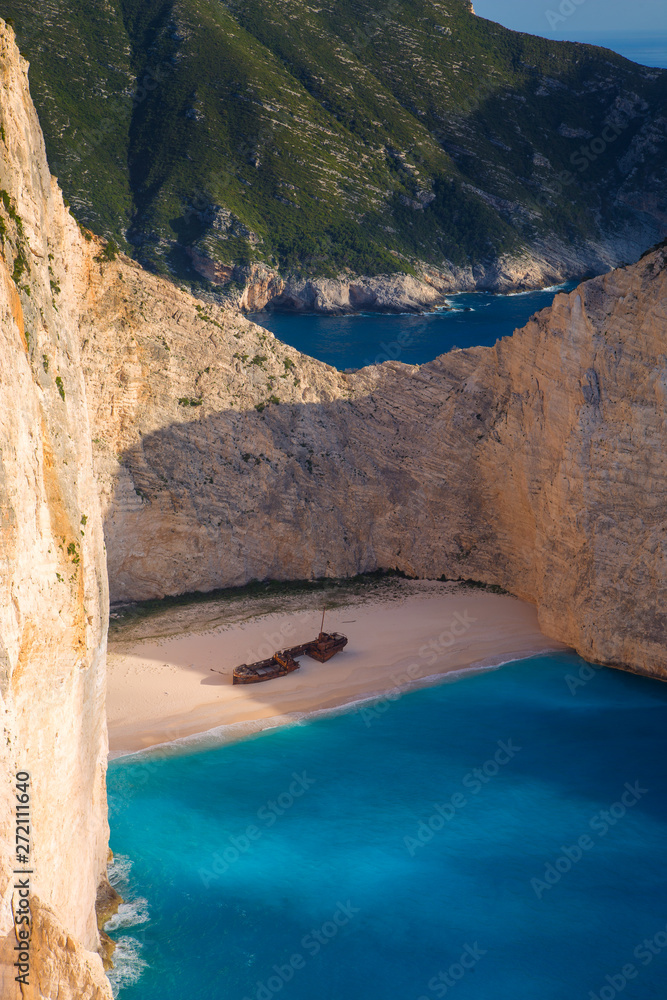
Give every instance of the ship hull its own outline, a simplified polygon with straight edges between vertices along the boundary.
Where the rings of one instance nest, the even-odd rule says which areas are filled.
[[[348,641],[347,637],[338,633],[329,634],[321,632],[315,640],[277,652],[271,658],[251,664],[242,664],[235,668],[233,674],[233,684],[249,684],[258,683],[276,678],[297,670],[301,666],[294,657],[306,655],[320,662],[326,662],[345,647]]]
[[[243,664],[235,668],[233,674],[233,684],[248,684],[257,683],[285,675],[299,669],[300,665],[291,655],[283,653],[277,653],[272,658],[252,664]]]

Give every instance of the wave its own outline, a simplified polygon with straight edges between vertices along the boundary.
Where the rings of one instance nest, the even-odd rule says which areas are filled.
[[[122,751],[113,754],[114,759],[123,758],[128,759],[133,758],[140,762],[143,758],[176,756],[219,747],[227,744],[257,737],[269,730],[306,724],[315,717],[325,717],[358,711],[358,706],[385,698],[397,691],[402,695],[417,689],[452,682],[466,675],[495,670],[507,664],[539,655],[562,651],[562,647],[556,646],[542,649],[518,652],[506,658],[493,657],[446,673],[437,673],[417,678],[403,685],[391,685],[343,702],[339,705],[305,711],[300,711],[267,718],[223,725],[201,732],[132,752]]]
[[[571,282],[565,282],[560,284],[549,286],[539,290],[543,292],[556,292],[563,289],[567,288]]]
[[[148,901],[142,897],[132,898],[130,886],[130,874],[133,862],[128,856],[117,854],[108,867],[108,877],[111,884],[124,898],[117,911],[105,924],[104,931],[111,935],[120,930],[124,930],[147,923],[149,919]],[[118,996],[121,990],[137,982],[148,964],[142,957],[143,944],[136,938],[130,935],[124,935],[118,938],[114,937],[115,947],[112,958],[113,966],[107,973],[114,997]]]
[[[106,932],[112,931],[145,923],[149,918],[147,900],[142,897],[133,898],[130,880],[130,874],[133,864],[132,860],[128,856],[117,854],[109,865],[107,871],[109,881],[113,888],[124,898],[116,914],[109,919],[104,927]]]
[[[134,751],[117,751],[109,754],[110,761],[122,758],[126,760],[135,759],[138,763],[145,759],[175,756],[196,751],[210,749],[223,745],[254,737],[267,730],[298,724],[305,716],[316,713],[295,712],[284,715],[223,725],[173,740],[159,743],[147,748]]]
[[[570,283],[568,282],[564,282],[559,284],[540,288],[521,291],[502,293],[498,293],[506,297],[517,297],[533,295],[545,293],[554,293],[567,288]]]
[[[445,306],[440,309],[436,309],[435,312],[445,316],[457,313],[470,312],[476,311],[473,307],[465,305],[459,305],[454,302],[453,299],[459,296],[453,296],[445,298]],[[465,295],[470,293],[461,293]]]
[[[128,884],[130,871],[132,866],[132,860],[128,857],[124,855],[116,854],[110,864],[108,865],[107,874],[109,881],[113,887],[117,891]]]
[[[113,954],[113,968],[108,971],[107,977],[111,985],[113,997],[118,997],[121,990],[136,983],[149,964],[141,957],[142,945],[138,940],[129,936],[123,936],[116,941],[116,947]]]
[[[146,899],[140,897],[135,900],[124,902],[120,905],[118,910],[107,922],[104,929],[106,933],[111,933],[117,930],[132,927],[145,923],[149,920],[148,903]]]

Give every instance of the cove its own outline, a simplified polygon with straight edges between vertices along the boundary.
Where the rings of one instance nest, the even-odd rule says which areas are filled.
[[[340,316],[267,312],[253,314],[248,317],[270,331],[279,339],[300,351],[342,370],[395,360],[410,364],[423,364],[456,347],[492,346],[499,339],[522,327],[535,312],[550,306],[556,294],[577,287],[573,282],[543,290],[504,295],[476,292],[447,296],[450,309],[421,314],[391,314],[369,313]]]
[[[451,995],[464,1000],[560,1000],[625,997],[646,1000],[660,996],[667,971],[667,920],[662,862],[667,825],[667,685],[627,673],[588,665],[568,653],[535,657],[405,694],[377,711],[372,701],[202,752],[193,746],[118,758],[108,768],[111,844],[117,858],[116,882],[127,902],[108,930],[119,943],[115,990],[122,1000],[210,1000],[270,1000],[277,996],[300,1000],[430,1000]]]

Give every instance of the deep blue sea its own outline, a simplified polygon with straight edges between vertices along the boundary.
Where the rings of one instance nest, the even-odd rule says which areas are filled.
[[[522,327],[534,313],[550,305],[558,291],[568,291],[575,287],[576,282],[538,291],[502,295],[482,293],[462,293],[447,297],[452,310],[419,315],[402,314],[396,315],[367,313],[336,317],[313,314],[295,314],[268,312],[254,314],[250,318],[274,333],[277,338],[302,352],[341,369],[358,368],[392,359],[411,364],[422,364],[455,347],[462,348],[484,345],[491,346],[501,337],[511,335],[515,329]]]
[[[656,31],[652,36],[646,35],[639,35],[629,32],[622,34],[608,35],[602,34],[593,42],[611,49],[635,62],[649,67],[660,68],[667,68],[667,34],[665,30],[666,13],[663,7],[663,16],[661,24],[656,25]],[[582,41],[589,41],[586,37]]]
[[[662,18],[655,25],[653,34],[628,30],[624,32],[607,32],[601,29],[595,32],[585,31],[576,31],[576,24],[570,23],[571,27],[575,29],[574,33],[569,36],[571,40],[602,46],[618,53],[631,61],[653,68],[667,68],[667,19],[663,5]],[[566,21],[565,34],[562,33],[563,27],[559,25],[554,37],[568,38]]]
[[[641,0],[632,7],[621,0],[609,0],[593,5],[580,0],[555,0],[551,3],[537,4],[522,0],[476,0],[475,9],[478,16],[502,23],[507,28],[544,37],[554,41],[573,41],[606,47],[633,61],[646,66],[667,68],[667,21],[663,0]]]
[[[120,758],[109,769],[111,844],[117,856],[115,878],[127,900],[116,926],[122,1000],[431,1000],[592,1000],[663,1000],[667,992],[667,904],[664,853],[667,840],[667,685],[622,672],[591,667],[571,653],[536,657],[406,694],[400,700],[366,704],[206,751]]]

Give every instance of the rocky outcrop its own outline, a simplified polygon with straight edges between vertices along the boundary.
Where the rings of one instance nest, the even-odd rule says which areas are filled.
[[[225,304],[249,314],[270,308],[283,311],[325,314],[343,314],[363,311],[392,312],[420,312],[444,305],[446,292],[454,288],[454,282],[439,274],[424,274],[420,277],[403,274],[385,275],[374,277],[347,275],[336,278],[301,279],[281,276],[278,272],[263,265],[254,265],[246,267],[230,267],[220,264],[198,252],[190,251],[190,258],[199,274],[225,292]]]
[[[103,499],[112,596],[123,601],[242,584],[254,578],[287,579],[345,575],[391,567],[419,577],[471,577],[502,586],[537,605],[545,632],[576,647],[587,658],[657,674],[667,670],[663,645],[665,572],[665,316],[667,293],[664,250],[658,250],[635,265],[585,283],[495,347],[454,351],[418,368],[391,361],[347,376],[294,351],[249,322],[195,300],[125,261],[92,270],[84,306],[82,355],[96,440],[96,466]]]
[[[105,661],[108,596],[100,509],[93,475],[90,436],[77,333],[78,313],[70,263],[82,239],[47,168],[42,136],[28,92],[26,63],[20,58],[11,33],[0,20],[0,319],[0,695],[4,732],[0,749],[2,836],[0,840],[0,995],[4,998],[47,998],[101,1000],[111,995],[101,962],[95,911],[96,887],[106,868],[108,834],[105,797],[106,731],[104,710]],[[14,868],[29,869],[32,932],[27,983],[18,984],[13,916],[22,901]],[[16,864],[16,773],[29,771],[31,849],[28,863]]]
[[[301,311],[324,314],[339,314],[359,312],[418,312],[444,304],[446,287],[441,277],[419,278],[403,274],[365,278],[349,276],[335,279],[283,280],[279,275],[270,273],[268,277],[260,272],[255,276],[250,275],[237,304],[240,308],[249,312],[268,307],[288,311]]]
[[[4,11],[15,17],[24,53],[30,54],[34,95],[47,137],[50,164],[81,222],[117,241],[149,267],[190,280],[188,254],[221,296],[242,297],[236,281],[249,286],[246,297],[261,307],[263,272],[290,286],[289,300],[298,308],[310,307],[308,289],[323,287],[321,306],[348,307],[345,286],[332,299],[320,278],[366,286],[373,275],[403,272],[421,277],[437,271],[448,290],[525,288],[597,274],[636,257],[666,234],[664,193],[667,182],[667,71],[632,63],[609,50],[513,32],[472,12],[469,0],[446,0],[418,6],[391,2],[391,13],[368,0],[344,7],[282,0],[278,18],[273,0],[224,1],[205,7],[196,0],[178,0],[174,26],[166,14],[147,35],[143,19],[123,15],[124,6],[104,0],[60,0],[52,17],[22,0],[5,0]],[[551,6],[574,9],[581,0],[556,0]],[[79,71],[71,74],[68,60],[51,57],[66,50]],[[388,309],[411,307],[392,295]],[[427,279],[421,308],[432,305]],[[283,294],[268,288],[269,300]]]
[[[264,265],[228,266],[216,262],[204,254],[191,251],[190,256],[196,270],[222,292],[224,304],[248,313],[270,310],[338,314],[372,311],[390,313],[423,312],[446,306],[446,296],[463,291],[504,292],[537,289],[596,274],[606,273],[622,261],[636,260],[655,232],[654,227],[648,227],[637,234],[635,238],[612,236],[600,241],[585,241],[577,245],[551,237],[547,240],[536,240],[531,253],[520,252],[515,255],[505,255],[493,262],[462,267],[432,268],[419,267],[414,275],[398,274],[365,277],[348,273],[335,278],[308,278],[285,277]],[[656,196],[647,196],[645,201],[651,201],[653,214],[657,213]],[[635,208],[643,210],[638,202]]]
[[[667,492],[665,453],[667,410],[667,250],[659,248],[638,263],[581,285],[495,347],[452,352],[420,367],[390,362],[347,375],[298,353],[238,314],[202,303],[78,231],[51,176],[13,33],[0,22],[0,388],[0,696],[3,715],[0,866],[0,973],[3,997],[17,996],[12,915],[19,899],[15,885],[14,774],[31,772],[31,973],[22,998],[108,998],[95,913],[96,890],[104,878],[107,853],[104,693],[107,599],[102,512],[112,592],[116,599],[137,599],[245,583],[254,578],[295,579],[394,568],[419,577],[471,577],[502,586],[537,605],[544,632],[576,647],[587,658],[664,677]]]

